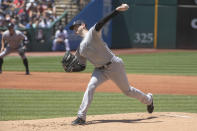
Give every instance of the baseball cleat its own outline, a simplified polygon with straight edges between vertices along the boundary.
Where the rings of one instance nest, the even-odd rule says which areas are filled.
[[[84,125],[85,124],[85,120],[83,120],[83,119],[78,117],[77,119],[72,122],[72,125]]]
[[[29,75],[31,73],[28,71],[26,71],[26,75]]]
[[[152,113],[154,110],[153,95],[150,93],[148,93],[149,97],[150,95],[152,99],[152,103],[149,105],[147,105],[147,109],[148,113]]]

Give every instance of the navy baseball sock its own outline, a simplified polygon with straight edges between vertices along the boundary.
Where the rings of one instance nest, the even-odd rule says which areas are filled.
[[[0,73],[2,73],[2,70],[3,58],[0,58]]]
[[[26,57],[24,60],[23,58],[23,63],[26,69],[26,74],[30,74],[29,73],[28,61]]]

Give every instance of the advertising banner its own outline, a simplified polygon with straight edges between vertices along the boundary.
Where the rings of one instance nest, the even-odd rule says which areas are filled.
[[[197,12],[197,5],[195,8],[195,6],[193,7],[178,7],[177,25],[177,48],[188,49],[197,49]]]

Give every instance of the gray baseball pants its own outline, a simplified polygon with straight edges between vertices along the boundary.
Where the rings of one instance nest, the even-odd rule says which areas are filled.
[[[6,47],[0,54],[0,58],[2,58],[13,52],[18,52],[18,53],[21,57],[23,59],[27,58],[26,57],[24,52],[18,49],[20,48],[22,47],[17,48],[17,49],[13,49],[9,47]]]
[[[109,79],[111,79],[120,89],[124,94],[130,97],[138,99],[141,103],[148,105],[149,105],[152,103],[152,99],[149,95],[145,94],[141,91],[133,87],[129,84],[128,79],[126,75],[123,62],[121,58],[115,56],[115,57],[112,58],[112,64],[111,64],[106,68],[102,70],[95,68],[95,69],[90,80],[84,95],[83,98],[83,99],[78,112],[78,117],[82,118],[82,119],[86,120],[86,115],[89,107],[93,99],[93,96],[96,88],[101,84]]]

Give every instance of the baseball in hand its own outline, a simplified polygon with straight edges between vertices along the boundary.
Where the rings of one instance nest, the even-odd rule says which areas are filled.
[[[124,11],[128,10],[129,6],[126,4],[121,4],[120,6],[115,9],[119,11]]]
[[[127,4],[123,4],[121,5],[127,9],[129,9],[129,6]]]

